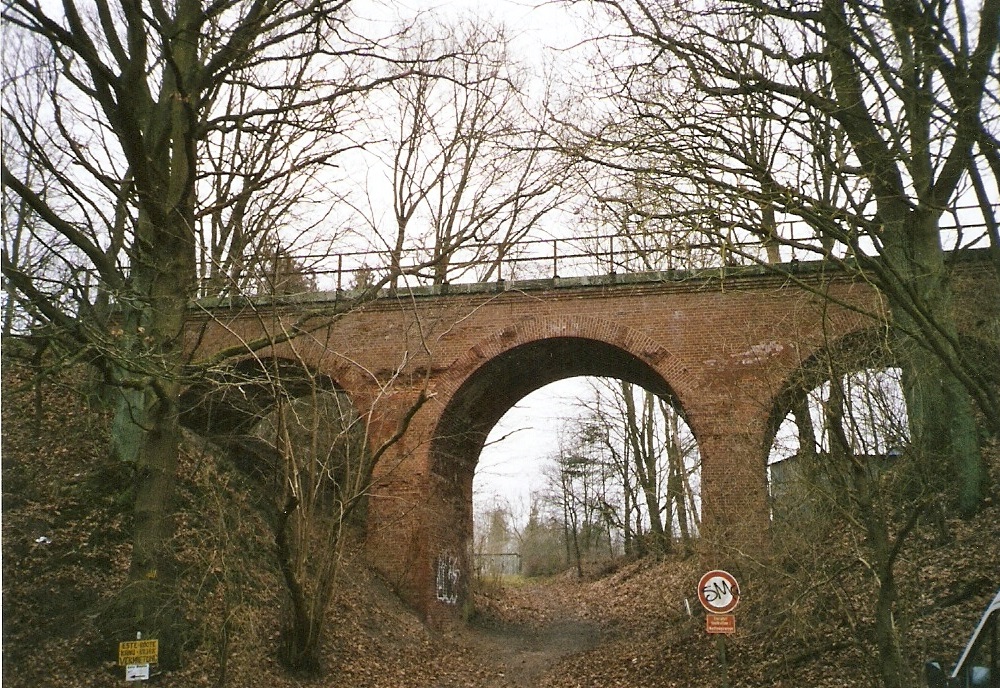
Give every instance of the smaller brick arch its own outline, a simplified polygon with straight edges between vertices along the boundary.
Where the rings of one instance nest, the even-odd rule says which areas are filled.
[[[884,326],[857,329],[842,336],[830,344],[815,351],[787,376],[773,400],[766,427],[764,451],[766,455],[769,451],[780,426],[792,408],[793,403],[817,387],[828,381],[830,362],[835,362],[839,373],[844,374],[871,368],[878,369],[898,366],[899,362],[892,348],[892,335]],[[1000,347],[973,334],[960,334],[959,338],[962,350],[976,361],[975,370],[984,383],[1000,390]]]
[[[275,432],[275,411],[282,403],[296,409],[290,417],[299,418],[301,413],[314,414],[328,413],[331,408],[338,410],[339,418],[333,423],[324,421],[317,433],[305,426],[312,439],[331,442],[323,448],[338,446],[336,432],[347,436],[343,419],[350,423],[359,416],[351,398],[330,376],[310,370],[298,360],[276,357],[247,356],[215,370],[203,381],[190,386],[181,397],[181,424],[208,438],[225,450],[230,461],[246,475],[254,479],[264,495],[270,496],[284,484],[283,473],[287,457],[279,449],[277,440],[268,434]],[[293,443],[296,436],[302,437],[304,431],[292,421]],[[333,428],[334,435],[323,435],[326,428]],[[304,445],[300,445],[308,456],[309,448]]]
[[[815,351],[787,376],[773,400],[764,435],[763,456],[767,456],[781,425],[795,404],[812,390],[828,381],[831,364],[835,364],[838,373],[843,374],[869,369],[889,368],[897,364],[890,346],[889,334],[885,328],[875,327],[855,330],[841,337],[830,344]]]
[[[309,393],[315,385],[318,389],[344,391],[331,376],[306,369],[298,360],[278,357],[247,356],[230,362],[226,366],[211,372],[206,381],[193,383],[181,396],[181,425],[211,437],[245,433],[270,409],[277,403],[279,393],[282,398],[295,398]]]

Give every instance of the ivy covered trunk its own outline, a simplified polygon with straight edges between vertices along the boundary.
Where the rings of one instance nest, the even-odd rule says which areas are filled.
[[[954,489],[957,509],[962,516],[970,516],[980,508],[985,492],[985,473],[974,406],[971,396],[947,362],[957,360],[959,343],[952,307],[952,297],[935,214],[909,210],[888,224],[886,262],[883,288],[895,293],[890,303],[897,352],[903,372],[903,388],[911,432],[911,449],[919,459],[924,479],[939,481],[930,486],[936,490]]]
[[[116,412],[113,442],[118,457],[133,466],[133,547],[128,581],[109,613],[104,625],[112,643],[135,638],[135,632],[141,632],[144,638],[159,639],[160,664],[166,668],[176,667],[179,662],[183,613],[175,593],[177,566],[173,542],[175,497],[180,433],[177,417],[176,394],[150,386],[143,389],[123,391]]]
[[[175,31],[164,47],[173,67],[165,70],[160,94],[146,103],[135,103],[136,108],[146,106],[141,143],[146,164],[135,173],[138,213],[134,241],[130,254],[129,291],[121,300],[121,328],[119,332],[115,386],[120,390],[112,434],[112,446],[117,458],[133,466],[134,516],[133,550],[128,581],[117,603],[111,628],[126,641],[140,631],[145,638],[159,639],[160,665],[168,668],[179,664],[183,614],[176,592],[176,554],[173,548],[175,497],[181,435],[178,408],[184,369],[183,332],[189,304],[196,285],[195,202],[195,159],[198,100],[198,39],[202,13],[199,0],[180,0],[176,7]]]

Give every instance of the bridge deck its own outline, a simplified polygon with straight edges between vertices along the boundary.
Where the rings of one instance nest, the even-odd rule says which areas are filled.
[[[697,290],[711,285],[756,286],[761,289],[795,280],[805,285],[820,278],[857,278],[859,268],[854,258],[844,261],[817,260],[743,266],[732,266],[695,269],[684,269],[514,280],[409,286],[381,289],[374,295],[360,289],[308,292],[290,294],[244,297],[202,298],[193,304],[199,309],[223,309],[249,305],[268,306],[354,304],[368,300],[432,297],[455,295],[491,294],[508,291],[532,292],[593,287],[598,288],[651,285],[666,286],[673,285],[682,290]],[[972,265],[979,267],[991,260],[989,249],[971,249],[949,255],[949,262],[955,265]]]

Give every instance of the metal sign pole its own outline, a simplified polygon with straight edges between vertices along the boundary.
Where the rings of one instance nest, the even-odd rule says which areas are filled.
[[[726,650],[726,639],[725,634],[716,634],[716,640],[718,657],[722,672],[722,688],[729,688],[728,669]]]
[[[738,605],[740,598],[740,589],[735,577],[723,570],[712,570],[703,575],[698,584],[699,600],[708,613],[706,620],[706,629],[708,633],[716,635],[716,649],[722,676],[721,688],[729,688],[726,635],[735,632],[735,618],[731,612]]]

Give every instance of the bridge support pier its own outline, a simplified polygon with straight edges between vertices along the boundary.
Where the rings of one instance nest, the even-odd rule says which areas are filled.
[[[748,446],[745,436],[717,436],[704,439],[700,445],[702,461],[702,500],[703,508],[701,537],[708,550],[727,557],[751,557],[769,544],[770,521],[765,460],[761,458],[759,446]]]

